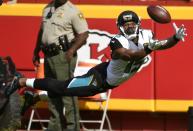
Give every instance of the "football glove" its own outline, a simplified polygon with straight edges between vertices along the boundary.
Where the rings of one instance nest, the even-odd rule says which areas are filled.
[[[180,40],[184,41],[184,37],[187,36],[186,29],[182,23],[181,27],[178,28],[175,23],[173,23],[173,27],[175,31],[175,37]]]
[[[158,49],[167,42],[167,40],[163,40],[159,41],[160,40],[149,39],[148,48],[152,50],[157,50]]]

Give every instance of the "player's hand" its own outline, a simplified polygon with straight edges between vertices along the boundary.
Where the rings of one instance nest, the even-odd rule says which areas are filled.
[[[184,37],[187,36],[186,29],[183,24],[178,28],[174,22],[173,24],[173,29],[174,27],[176,34],[175,32],[175,37],[180,40],[184,41]]]

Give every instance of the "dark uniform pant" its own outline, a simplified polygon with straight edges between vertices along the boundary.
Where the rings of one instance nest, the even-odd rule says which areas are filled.
[[[48,130],[51,131],[63,131],[65,130],[78,131],[80,130],[79,121],[79,110],[78,101],[77,97],[67,97],[69,96],[56,97],[53,93],[49,92],[48,93],[49,97],[48,102],[49,109],[51,112],[52,113],[49,124],[48,125]],[[69,64],[66,60],[65,57],[65,52],[61,51],[60,52],[58,55],[46,58],[45,59],[45,77],[50,78],[54,78],[58,80],[64,80],[68,79],[73,76],[73,73],[76,65],[77,57],[74,57]],[[65,107],[65,117],[63,113]],[[52,88],[56,88],[57,84],[55,87]]]

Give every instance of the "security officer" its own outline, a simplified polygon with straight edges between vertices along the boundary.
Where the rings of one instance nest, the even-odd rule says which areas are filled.
[[[73,76],[73,74],[77,59],[77,51],[82,45],[86,43],[86,40],[88,36],[88,26],[86,21],[79,9],[76,8],[70,1],[66,0],[54,0],[46,6],[43,11],[43,17],[40,30],[38,36],[36,46],[34,50],[33,62],[36,67],[39,62],[39,58],[40,60],[39,53],[41,49],[44,53],[45,59],[44,65],[45,69],[45,77],[55,78],[59,80],[65,80]],[[79,111],[77,97],[54,97],[56,96],[48,91],[49,101],[49,109],[52,113],[49,124],[47,130],[52,131],[61,131],[65,130],[72,131],[80,131],[79,118]],[[63,111],[65,106],[65,117]]]

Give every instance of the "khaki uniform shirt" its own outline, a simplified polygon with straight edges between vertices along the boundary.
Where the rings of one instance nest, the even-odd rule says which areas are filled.
[[[80,10],[74,5],[69,1],[68,0],[65,4],[55,9],[54,4],[54,2],[52,2],[45,7],[43,11],[42,30],[43,28],[42,43],[45,44],[50,44],[55,43],[59,46],[58,37],[63,35],[67,35],[69,42],[75,37],[75,33],[78,34],[88,31],[88,27],[87,23]],[[52,16],[48,18],[49,15],[47,15],[49,14]]]

